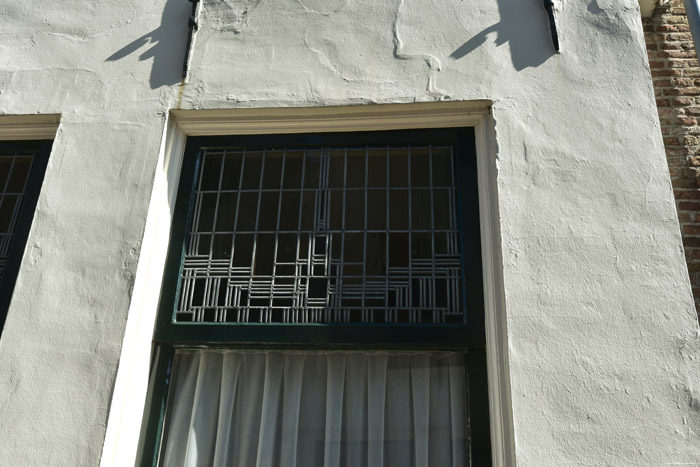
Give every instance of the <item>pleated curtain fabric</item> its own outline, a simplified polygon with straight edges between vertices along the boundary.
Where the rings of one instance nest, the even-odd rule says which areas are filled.
[[[188,466],[283,467],[449,467],[465,467],[466,425],[466,381],[463,352],[452,352],[186,350],[177,353],[164,434],[161,465],[169,467]]]

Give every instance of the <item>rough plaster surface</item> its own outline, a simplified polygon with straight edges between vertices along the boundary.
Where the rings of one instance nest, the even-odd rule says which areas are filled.
[[[0,1],[0,114],[62,113],[61,121],[0,346],[0,466],[98,465],[137,262],[165,114],[170,108],[223,108],[373,104],[444,100],[491,99],[498,144],[496,185],[498,194],[517,462],[523,466],[600,465],[700,465],[700,344],[646,58],[639,9],[636,0],[561,0],[556,11],[563,53],[553,54],[545,13],[537,0],[386,0],[205,0],[192,58],[190,80],[179,94],[189,3],[182,0],[66,0],[59,3],[37,0],[21,2]]]

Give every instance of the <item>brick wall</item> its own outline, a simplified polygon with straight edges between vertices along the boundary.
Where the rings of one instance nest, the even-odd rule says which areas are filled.
[[[653,16],[644,20],[644,28],[651,72],[653,79],[660,122],[681,226],[686,258],[697,311],[700,320],[700,123],[700,71],[682,0],[673,0],[667,4],[658,6]]]

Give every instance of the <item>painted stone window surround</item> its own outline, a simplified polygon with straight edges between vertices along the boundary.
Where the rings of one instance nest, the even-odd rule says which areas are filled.
[[[154,402],[146,398],[149,363],[142,356],[151,346],[151,337],[158,298],[150,291],[159,289],[166,253],[163,241],[169,233],[186,136],[273,134],[323,132],[473,127],[475,131],[479,185],[479,195],[485,301],[486,338],[493,465],[513,465],[513,449],[503,316],[498,312],[502,307],[497,238],[494,211],[493,155],[495,146],[488,101],[463,103],[442,103],[299,109],[264,109],[193,111],[174,111],[170,114],[161,149],[159,168],[155,182],[142,251],[149,251],[150,255],[140,261],[109,420],[101,465],[121,465],[134,463],[139,436],[137,431],[144,405]]]

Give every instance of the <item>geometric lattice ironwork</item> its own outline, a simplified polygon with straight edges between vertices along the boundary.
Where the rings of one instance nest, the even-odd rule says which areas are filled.
[[[4,275],[10,250],[15,234],[16,226],[33,160],[35,155],[31,153],[13,153],[0,153],[0,281]]]
[[[245,150],[207,149],[201,153],[192,203],[175,320],[179,322],[343,323],[465,323],[461,303],[461,265],[452,146],[401,146],[326,147],[322,148]]]

